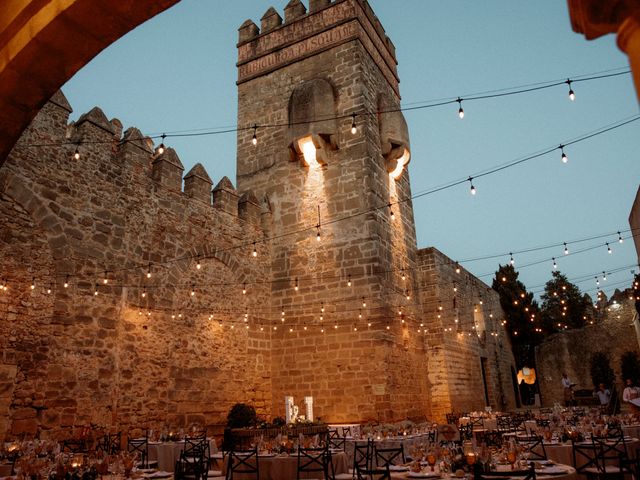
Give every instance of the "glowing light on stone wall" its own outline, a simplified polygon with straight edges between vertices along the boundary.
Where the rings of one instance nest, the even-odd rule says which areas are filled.
[[[398,180],[401,176],[403,172],[405,167],[408,163],[410,159],[410,152],[406,149],[404,149],[404,153],[397,161],[395,168],[389,174],[394,180]]]

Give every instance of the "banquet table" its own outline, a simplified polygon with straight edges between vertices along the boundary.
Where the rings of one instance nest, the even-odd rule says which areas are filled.
[[[158,468],[160,471],[173,472],[175,468],[175,464],[184,448],[184,441],[177,441],[173,442],[148,442],[149,461],[158,461]],[[215,439],[209,439],[209,445],[211,454],[218,452]]]
[[[272,455],[274,454],[260,454],[258,458],[259,476],[260,480],[294,480],[298,477],[297,468],[298,459],[297,454]],[[335,474],[348,473],[348,466],[347,455],[343,452],[331,452],[331,459]],[[249,474],[234,473],[234,480],[253,479],[255,475]],[[302,472],[299,478],[317,478],[318,472]],[[227,464],[227,459],[225,459],[223,470],[223,474],[226,474]]]
[[[574,467],[578,467],[582,465],[574,465],[573,464],[573,447],[571,443],[545,443],[544,444],[548,459],[560,464],[573,465]],[[632,438],[625,441],[628,453],[631,458],[635,458],[637,448],[640,447],[640,440],[637,438]],[[587,445],[592,442],[583,442]]]
[[[536,479],[547,480],[577,480],[576,469],[568,465],[555,465],[553,466],[537,468],[536,471]],[[399,480],[418,478],[432,479],[436,478],[446,480],[457,480],[458,477],[448,473],[437,477],[434,477],[432,472],[422,473],[391,471],[391,478]],[[490,478],[491,474],[487,473],[483,475]],[[505,480],[505,477],[495,477],[501,480]],[[518,478],[515,474],[511,479],[516,479]]]
[[[420,433],[395,437],[377,438],[373,438],[374,446],[377,448],[393,448],[402,445],[405,456],[410,455],[412,449],[429,443],[429,433]],[[352,461],[356,443],[365,443],[369,440],[365,438],[358,439],[347,437],[347,441],[345,446],[350,465]]]

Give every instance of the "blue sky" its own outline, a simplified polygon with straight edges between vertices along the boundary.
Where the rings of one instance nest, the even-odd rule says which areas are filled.
[[[414,200],[418,246],[435,246],[489,284],[498,264],[509,262],[509,252],[568,242],[570,252],[595,247],[583,253],[564,256],[562,246],[529,253],[513,254],[517,266],[543,262],[520,270],[520,279],[536,293],[549,278],[554,256],[560,270],[589,294],[595,295],[595,275],[600,275],[600,285],[608,295],[616,287],[628,287],[637,258],[631,238],[619,245],[616,234],[580,243],[571,241],[629,229],[628,215],[639,184],[640,121],[565,148],[570,162],[562,164],[559,150],[518,166],[473,181],[478,195],[470,196],[468,183]],[[628,68],[628,58],[618,50],[613,35],[589,42],[571,30],[566,2],[555,0],[538,0],[534,2],[453,0],[369,0],[397,49],[403,106],[411,106],[496,90]],[[97,105],[127,126],[136,126],[147,134],[236,126],[236,57],[237,27],[248,17],[257,23],[270,5],[282,12],[287,1],[255,0],[183,0],[178,5],[140,26],[101,53],[62,88],[74,109],[73,119]],[[569,102],[567,85],[520,95],[464,103],[465,119],[459,120],[456,105],[405,112],[411,135],[412,157],[409,169],[414,194],[564,143],[618,121],[638,114],[638,104],[630,74],[573,84],[577,100]],[[177,151],[187,171],[198,161],[204,165],[215,183],[225,175],[235,183],[235,133],[167,141]],[[495,254],[505,255],[481,261],[462,261]],[[613,253],[608,255],[605,241],[610,243]],[[607,281],[602,280],[602,271],[608,272]]]

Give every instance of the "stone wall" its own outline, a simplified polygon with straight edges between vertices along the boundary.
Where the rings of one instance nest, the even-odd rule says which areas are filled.
[[[621,355],[628,351],[640,352],[638,336],[638,318],[632,301],[622,295],[616,295],[608,305],[605,318],[599,323],[586,326],[580,329],[570,330],[552,335],[536,348],[536,359],[542,406],[551,406],[556,402],[564,404],[561,382],[562,373],[566,372],[571,381],[576,384],[575,390],[594,388],[590,373],[590,359],[595,352],[604,352],[610,356],[610,365],[616,375],[616,386],[620,399],[625,382],[621,377]],[[616,303],[612,302],[617,298]]]
[[[211,182],[201,166],[193,167],[182,190],[182,167],[176,153],[169,149],[162,155],[153,154],[149,141],[132,128],[122,135],[118,120],[107,121],[100,109],[92,110],[73,125],[66,125],[70,109],[61,93],[45,106],[26,131],[0,171],[1,275],[7,289],[0,293],[0,408],[3,412],[0,435],[58,435],[73,425],[100,424],[116,428],[182,426],[197,422],[209,425],[222,424],[232,403],[250,400],[262,414],[270,413],[270,366],[269,335],[258,330],[259,318],[251,316],[248,331],[242,318],[246,302],[238,285],[266,276],[265,258],[253,258],[248,248],[233,248],[246,240],[263,236],[259,206],[240,203],[236,194],[234,209],[218,191],[218,203],[211,203]],[[263,304],[268,293],[261,283],[251,284],[252,302]],[[63,143],[81,141],[79,160],[72,158],[75,144],[42,148],[34,145]]]
[[[496,292],[435,248],[427,248],[418,251],[419,287],[421,293],[423,317],[427,331],[429,375],[429,385],[433,417],[443,419],[445,414],[452,411],[465,412],[484,409],[486,405],[496,410],[509,410],[515,408],[515,391],[511,372],[516,368],[509,339],[501,323],[505,318]],[[483,370],[486,383],[485,389],[483,378]]]
[[[274,411],[283,414],[282,397],[289,394],[300,400],[304,395],[314,395],[316,415],[333,422],[372,420],[388,421],[428,416],[425,345],[419,330],[419,302],[414,275],[416,240],[411,201],[393,205],[395,220],[391,220],[388,204],[411,196],[408,171],[397,181],[389,176],[382,150],[380,116],[364,112],[377,112],[381,96],[390,100],[389,108],[399,107],[394,59],[383,31],[369,11],[367,2],[348,0],[325,4],[327,8],[295,16],[286,7],[284,24],[274,8],[264,14],[260,36],[254,23],[248,21],[240,28],[238,125],[279,125],[257,129],[258,145],[252,145],[252,128],[238,133],[238,186],[255,191],[273,209],[273,232],[276,238],[291,231],[300,233],[273,242],[273,278],[282,280],[272,284],[273,322],[282,326],[273,336]],[[307,116],[308,124],[292,126],[296,89],[307,82],[321,82],[329,92],[326,100],[316,108],[328,107],[337,119],[334,126]],[[299,138],[317,133],[324,158],[321,165],[306,165],[292,151],[291,144]],[[357,114],[357,133],[351,134],[352,114]],[[396,311],[402,305],[406,322],[401,323]],[[321,241],[316,241],[319,208]],[[342,29],[348,24],[354,27],[347,35]],[[407,271],[407,280],[401,281],[401,270]],[[281,310],[286,312],[284,325],[281,321]],[[253,36],[245,33],[253,27]],[[313,97],[303,99],[312,104]]]

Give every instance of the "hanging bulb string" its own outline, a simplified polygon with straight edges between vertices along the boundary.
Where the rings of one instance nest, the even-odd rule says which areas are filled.
[[[476,178],[486,176],[515,166],[550,153],[557,150],[557,146],[540,152],[481,172],[460,180],[450,182],[434,188],[430,190],[423,191],[395,202],[392,204],[397,205],[442,191],[459,185],[468,182],[470,178]],[[575,144],[624,126],[640,119],[640,115],[635,115],[593,131],[576,138],[570,141],[563,143],[564,146]],[[348,215],[325,221],[325,225],[331,225],[343,221],[351,219],[387,208],[389,203],[384,203],[376,207]],[[307,232],[316,226],[306,226],[298,229],[260,240],[261,244]],[[244,248],[251,244],[255,245],[259,242],[254,241],[252,242],[246,242],[217,250],[218,253]],[[191,259],[193,255],[185,255],[185,256],[157,263],[167,265],[172,263]],[[130,267],[122,267],[118,271],[131,271],[142,267],[144,265],[138,265]]]
[[[467,101],[473,101],[524,94],[567,84],[568,79],[573,83],[604,79],[631,74],[630,69],[620,72],[589,76],[580,78],[567,79],[560,81],[543,82],[539,85],[525,88],[512,87],[499,90],[494,93],[484,93],[453,97],[440,101],[427,103],[423,102],[414,102],[414,106],[394,108],[382,110],[356,112],[357,116],[372,116],[390,113],[412,111],[438,107],[456,103],[460,100]],[[182,138],[206,136],[240,132],[261,129],[286,127],[296,125],[303,125],[328,120],[342,120],[348,118],[352,119],[355,113],[351,112],[346,114],[334,116],[330,115],[319,116],[313,119],[297,122],[254,124],[247,126],[239,126],[227,128],[200,129],[173,131],[166,131],[161,134],[149,135],[149,139],[170,138]],[[111,144],[111,140],[83,140],[79,142],[71,141],[52,143],[36,143],[22,145],[28,147],[61,146],[72,144]],[[126,139],[121,142],[139,141]],[[425,103],[419,106],[415,103]]]

